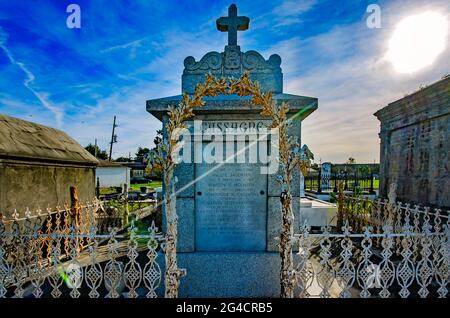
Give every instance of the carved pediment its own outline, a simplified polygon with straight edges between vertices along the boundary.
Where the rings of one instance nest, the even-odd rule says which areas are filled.
[[[214,71],[221,70],[223,62],[222,54],[218,52],[213,51],[208,53],[202,57],[200,61],[196,62],[194,57],[190,56],[185,58],[184,63],[185,68],[184,73],[198,74],[199,73],[208,73],[208,71]]]
[[[245,52],[241,52],[240,47],[235,45],[227,45],[222,53],[214,51],[206,53],[198,62],[191,56],[184,59],[184,68],[182,80],[182,88],[183,92],[193,93],[196,84],[204,80],[204,75],[210,73],[219,76],[226,76],[239,77],[245,72],[249,72],[252,79],[259,82],[265,90],[270,90],[276,93],[282,93],[282,82],[281,59],[279,55],[275,54],[271,55],[267,61],[261,54],[256,51],[252,50]]]
[[[242,58],[242,65],[245,70],[253,71],[251,70],[260,71],[271,71],[269,72],[277,71],[281,72],[281,57],[276,54],[271,55],[268,60],[265,60],[263,56],[259,53],[255,51],[251,50],[243,53]]]
[[[259,53],[257,51],[251,50],[244,53],[240,51],[239,46],[226,46],[225,52],[221,53],[214,51],[205,54],[199,61],[195,61],[195,58],[191,56],[187,57],[184,61],[184,74],[204,74],[209,72],[214,73],[222,73],[222,71],[225,75],[228,70],[233,71],[240,71],[243,73],[244,71],[269,73],[276,72],[281,72],[281,59],[279,55],[275,54],[271,55],[268,60],[265,60],[263,56]]]

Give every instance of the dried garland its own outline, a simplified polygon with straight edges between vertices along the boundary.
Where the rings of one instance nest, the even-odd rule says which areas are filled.
[[[279,161],[281,173],[278,179],[282,186],[281,200],[282,208],[282,223],[280,237],[281,270],[280,274],[281,288],[281,297],[294,297],[295,274],[292,253],[292,245],[294,217],[292,205],[291,183],[295,169],[300,169],[305,175],[309,163],[302,159],[300,144],[287,135],[289,124],[287,118],[289,108],[286,103],[278,104],[273,101],[273,96],[271,92],[262,92],[258,83],[251,81],[247,71],[238,79],[216,78],[209,74],[204,83],[197,84],[194,95],[184,93],[180,102],[176,107],[168,107],[169,121],[165,128],[166,139],[157,145],[156,150],[150,154],[149,164],[161,166],[164,173],[163,181],[165,189],[164,205],[167,223],[167,239],[165,249],[166,270],[165,277],[165,296],[169,298],[178,297],[179,279],[184,275],[184,271],[179,269],[177,265],[176,247],[177,243],[177,216],[174,204],[174,183],[173,176],[176,163],[174,157],[179,148],[177,134],[181,129],[187,129],[186,121],[194,116],[194,109],[206,105],[202,97],[212,97],[222,94],[227,95],[236,94],[240,96],[252,96],[251,101],[253,105],[262,107],[261,116],[270,117],[272,121],[268,128],[279,128]]]

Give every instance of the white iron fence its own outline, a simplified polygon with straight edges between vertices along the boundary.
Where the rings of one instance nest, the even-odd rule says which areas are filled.
[[[156,297],[163,294],[160,250],[164,251],[165,238],[153,223],[148,225],[132,221],[128,228],[120,230],[113,228],[117,222],[117,215],[108,215],[98,199],[90,203],[70,208],[25,213],[21,215],[14,213],[11,218],[0,217],[0,297],[89,297],[93,298],[102,297]],[[450,273],[450,227],[448,215],[441,211],[398,203],[394,204],[382,200],[374,201],[348,197],[339,203],[339,226],[335,228],[312,229],[305,224],[295,236],[295,257],[297,266],[293,275],[297,284],[297,297],[437,297],[444,298],[448,297]]]
[[[93,298],[102,297],[157,297],[156,291],[160,287],[162,274],[157,259],[159,250],[164,247],[164,238],[153,223],[149,228],[140,228],[133,222],[127,230],[119,232],[117,228],[110,228],[107,233],[98,233],[98,226],[100,220],[103,228],[109,222],[103,212],[100,200],[94,200],[92,203],[71,208],[42,211],[38,211],[33,215],[28,210],[22,218],[16,211],[10,219],[0,218],[0,297],[54,297],[89,297]],[[112,216],[112,225],[116,224],[115,216]]]
[[[299,291],[298,297],[385,297],[435,297],[444,298],[448,296],[450,269],[450,234],[449,217],[437,208],[432,214],[429,209],[400,203],[392,204],[384,200],[371,201],[364,199],[346,197],[340,202],[338,224],[343,226],[334,229],[327,227],[314,231],[305,224],[296,236],[296,241],[298,248],[297,258],[298,264],[295,275]]]

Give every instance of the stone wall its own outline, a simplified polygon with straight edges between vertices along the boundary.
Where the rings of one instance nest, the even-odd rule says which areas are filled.
[[[415,202],[443,207],[450,207],[450,78],[446,78],[417,92],[395,102],[382,109],[375,114],[381,122],[381,128],[380,137],[381,141],[380,192],[381,196],[386,197],[391,183],[397,183],[397,199],[406,202]]]
[[[54,164],[0,159],[0,212],[9,217],[15,209],[22,214],[27,207],[32,211],[38,208],[45,210],[48,207],[55,208],[58,204],[62,207],[65,203],[70,204],[70,186],[76,186],[78,191],[79,199],[82,202],[91,201],[95,195],[95,167],[91,166]]]

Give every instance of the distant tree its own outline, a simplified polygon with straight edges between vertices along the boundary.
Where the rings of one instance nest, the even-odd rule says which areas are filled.
[[[153,141],[155,145],[156,146],[152,149],[155,149],[156,148],[158,144],[162,142],[162,130],[157,130],[157,134]]]
[[[349,164],[355,164],[356,163],[356,159],[352,157],[349,157],[349,158],[346,163]]]
[[[97,155],[95,156],[99,159],[105,160],[108,159],[108,155],[106,151],[105,150],[101,150],[98,146],[92,145],[90,142],[85,148],[86,150],[94,156]]]
[[[135,155],[135,157],[136,161],[141,162],[143,162],[145,157],[147,156],[150,151],[150,149],[149,148],[145,148],[139,147]]]
[[[152,164],[154,165],[148,165],[145,170],[146,174],[159,178],[162,178],[163,174],[163,171],[161,165],[157,164]]]
[[[369,175],[371,171],[371,168],[367,165],[363,165],[358,168],[359,171],[358,172],[362,175]]]
[[[145,148],[139,147],[135,155],[135,160],[141,162],[147,162],[148,157],[151,151],[149,148]],[[153,141],[155,145],[156,146],[151,149],[154,150],[162,141],[162,130],[157,130],[157,134],[154,139]]]
[[[119,162],[129,162],[131,161],[130,158],[126,157],[121,157],[123,156],[119,157],[114,161]]]
[[[157,130],[157,134],[153,141],[155,145],[151,150],[146,156],[144,159],[144,162],[148,163],[146,170],[146,173],[157,177],[162,178],[163,174],[163,171],[161,165],[156,163],[152,163],[149,157],[150,157],[152,152],[156,152],[157,150],[158,145],[162,142],[162,130]]]

